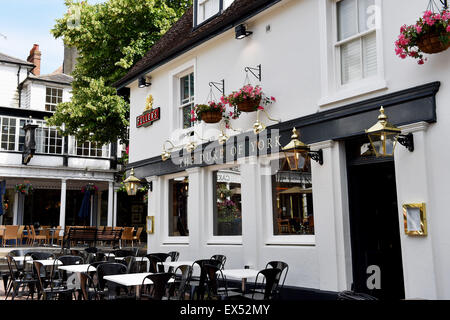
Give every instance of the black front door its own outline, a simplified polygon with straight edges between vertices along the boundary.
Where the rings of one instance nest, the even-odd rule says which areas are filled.
[[[398,213],[394,162],[392,158],[375,158],[367,147],[368,140],[363,139],[347,142],[348,179],[353,271],[353,291],[367,293],[381,299],[404,299],[404,288]]]

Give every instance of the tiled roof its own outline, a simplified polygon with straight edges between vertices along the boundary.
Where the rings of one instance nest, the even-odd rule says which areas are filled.
[[[125,76],[114,84],[114,86],[120,88],[126,85],[138,77],[145,72],[154,68],[173,59],[180,54],[191,49],[205,41],[218,35],[224,32],[238,24],[243,22],[250,17],[262,11],[281,0],[235,0],[224,12],[197,28],[193,29],[193,7],[190,8],[161,38],[129,71]]]
[[[70,76],[62,73],[56,73],[52,74],[38,76],[35,76],[31,74],[29,75],[28,79],[42,81],[51,82],[70,85],[73,81],[73,77]]]
[[[2,53],[0,53],[0,62],[5,62],[14,64],[25,65],[32,67],[35,65],[31,63],[30,62],[13,57]]]

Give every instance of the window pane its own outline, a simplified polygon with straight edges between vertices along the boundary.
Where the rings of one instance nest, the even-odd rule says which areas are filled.
[[[343,40],[349,37],[358,33],[358,27],[357,4],[356,0],[343,0],[337,3],[337,9],[338,31],[338,41]]]
[[[183,128],[188,128],[192,126],[193,126],[193,123],[191,121],[191,108],[194,106],[191,104],[182,108],[183,114]]]
[[[355,39],[357,40],[352,41],[341,46],[341,73],[342,85],[350,82],[361,78],[361,44],[359,39]]]
[[[272,165],[279,165],[280,169],[272,177],[273,224],[274,228],[274,235],[314,235],[313,205],[312,198],[312,184],[310,164],[310,160],[308,157],[303,171],[290,171],[288,166],[284,159],[278,160]]]
[[[189,236],[188,225],[188,201],[189,181],[187,176],[173,179],[169,181],[169,236]]]
[[[213,215],[214,233],[215,236],[237,236],[242,235],[241,194],[241,177],[239,167],[235,167],[235,168],[216,171],[213,174],[214,196],[214,217]]]
[[[377,74],[377,58],[376,37],[376,33],[372,33],[362,38],[363,44],[363,55],[364,77],[369,77]]]
[[[192,102],[192,98],[194,97],[194,75],[192,72],[190,75],[190,94],[191,100]]]
[[[358,0],[359,18],[359,32],[363,32],[367,30],[371,29],[375,27],[375,21],[373,15],[376,13],[372,10],[368,10],[370,6],[374,6],[374,0]],[[369,11],[370,15],[368,13]]]
[[[186,76],[180,79],[181,95],[181,104],[184,104],[186,101],[186,99],[189,100],[189,76]]]

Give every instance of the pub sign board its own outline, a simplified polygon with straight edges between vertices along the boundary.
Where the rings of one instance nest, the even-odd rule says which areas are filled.
[[[137,128],[144,127],[146,127],[152,125],[154,121],[156,121],[160,119],[160,109],[158,106],[158,108],[150,110],[145,110],[142,115],[139,115],[136,120],[136,124]]]
[[[154,121],[160,120],[160,108],[153,108],[153,99],[152,95],[149,95],[146,100],[146,104],[144,112],[136,118],[136,124],[137,128],[143,127],[147,127],[153,124]]]

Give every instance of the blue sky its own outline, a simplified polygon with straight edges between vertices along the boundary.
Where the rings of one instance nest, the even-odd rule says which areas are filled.
[[[0,34],[6,36],[6,39],[0,35],[0,52],[25,60],[28,56],[30,50],[35,42],[39,45],[42,53],[41,68],[41,74],[47,74],[56,70],[63,62],[63,43],[61,39],[55,39],[50,32],[55,23],[56,19],[62,17],[67,10],[63,0],[0,0]],[[87,0],[91,4],[107,1],[105,0]]]

